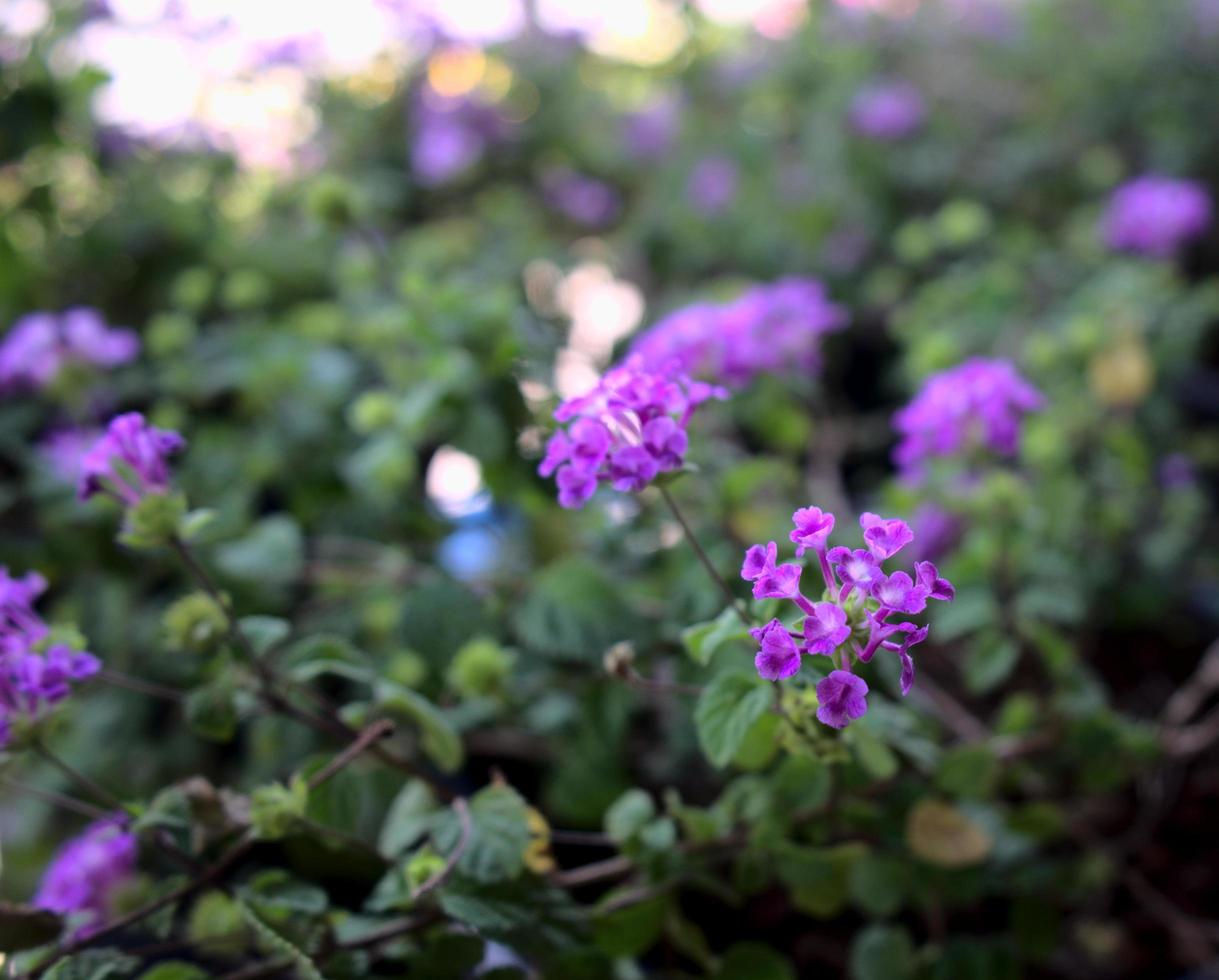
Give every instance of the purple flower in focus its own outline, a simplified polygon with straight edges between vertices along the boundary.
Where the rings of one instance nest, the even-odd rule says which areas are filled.
[[[113,913],[113,902],[117,891],[134,875],[138,849],[136,836],[125,829],[116,817],[98,821],[88,827],[81,835],[66,842],[57,852],[45,871],[33,904],[63,915],[79,915],[81,919],[75,937],[86,937],[105,924]]]
[[[555,420],[564,426],[551,435],[538,471],[541,476],[554,476],[559,489],[559,503],[566,508],[578,508],[592,496],[599,483],[608,483],[621,492],[638,492],[662,473],[680,469],[688,446],[687,426],[695,409],[706,399],[726,397],[726,391],[692,380],[671,365],[669,370],[651,370],[636,356],[629,356],[622,364],[609,370],[590,393],[564,402],[555,412]]]
[[[79,363],[108,369],[130,361],[138,355],[140,345],[137,335],[129,329],[108,327],[99,313],[91,308],[76,307],[57,314],[38,312],[21,317],[0,341],[0,392],[42,388],[54,381],[66,366]]]
[[[739,169],[736,163],[727,157],[709,156],[698,161],[689,174],[686,187],[686,197],[691,206],[701,214],[708,217],[716,215],[728,208],[736,197],[739,180]]]
[[[551,206],[575,223],[590,227],[602,227],[611,223],[618,217],[621,209],[621,198],[615,189],[602,181],[566,170],[548,172],[542,182],[544,195]]]
[[[760,649],[755,658],[755,665],[759,675],[768,680],[781,680],[792,676],[799,671],[801,664],[800,652],[793,639],[781,622],[777,619],[773,619],[763,627],[750,630],[751,635],[760,643]]]
[[[1212,206],[1210,195],[1202,184],[1188,180],[1181,180],[1155,175],[1145,175],[1126,182],[1113,193],[1101,223],[1102,233],[1107,246],[1116,251],[1131,252],[1155,258],[1172,257],[1183,245],[1205,233],[1211,222]]]
[[[132,412],[118,416],[110,422],[105,433],[86,454],[81,464],[78,493],[82,500],[106,491],[127,505],[137,504],[146,494],[167,492],[172,481],[167,458],[184,447],[186,441],[176,432],[159,429],[148,424],[141,413]]]
[[[1014,455],[1018,447],[1021,419],[1025,413],[1039,409],[1043,403],[1041,395],[1024,379],[1009,361],[972,358],[955,367],[931,376],[913,401],[894,415],[893,423],[902,438],[894,451],[894,460],[907,479],[919,479],[929,458],[958,455],[976,446],[1001,455]]]
[[[861,678],[845,670],[835,670],[817,684],[816,689],[819,705],[816,715],[819,721],[828,726],[840,729],[846,727],[850,722],[863,716],[867,710],[866,696],[868,692],[868,684]]]
[[[791,277],[747,290],[729,304],[698,303],[678,310],[656,323],[636,339],[631,349],[650,366],[678,362],[686,373],[708,377],[732,387],[743,386],[760,374],[811,375],[820,367],[820,341],[825,334],[842,328],[846,322],[845,310],[830,302],[821,283],[814,280]]]
[[[786,678],[798,672],[800,653],[830,656],[836,669],[818,687],[820,721],[840,729],[866,711],[867,686],[849,670],[855,662],[868,663],[881,648],[896,653],[901,663],[901,693],[906,695],[912,682],[914,666],[908,649],[926,638],[928,628],[895,617],[923,612],[929,598],[948,602],[955,596],[952,586],[929,561],[917,562],[913,575],[901,570],[887,575],[880,564],[909,544],[913,536],[905,522],[866,513],[859,520],[871,550],[827,547],[835,517],[813,506],[795,511],[791,538],[801,552],[815,551],[825,585],[825,601],[814,602],[800,591],[801,565],[778,563],[778,548],[774,541],[747,548],[740,576],[754,583],[754,597],[788,599],[796,604],[804,619],[793,634],[776,619],[760,630],[750,631],[761,646],[754,663],[766,679]]]
[[[851,127],[861,135],[878,141],[896,141],[908,136],[920,128],[926,116],[926,106],[921,92],[911,83],[903,81],[883,81],[870,84],[858,91],[852,100],[849,113]]]

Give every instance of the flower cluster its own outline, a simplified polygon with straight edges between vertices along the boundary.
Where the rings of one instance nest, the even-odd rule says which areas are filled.
[[[894,460],[907,478],[918,478],[926,461],[931,458],[957,455],[977,445],[1000,455],[1013,455],[1018,447],[1022,415],[1042,407],[1042,396],[1006,360],[973,358],[955,367],[931,376],[912,402],[895,414],[893,421],[901,439],[894,451]]]
[[[693,380],[676,370],[651,370],[635,355],[608,371],[590,393],[566,401],[556,410],[554,418],[563,426],[551,436],[538,472],[543,476],[555,475],[560,506],[579,509],[592,495],[601,481],[624,493],[642,490],[659,474],[681,468],[688,445],[686,428],[694,410],[707,399],[727,397],[722,389]]]
[[[914,535],[907,523],[865,512],[860,519],[866,549],[827,546],[835,524],[834,516],[814,506],[795,511],[791,536],[798,558],[810,550],[817,556],[825,588],[820,602],[806,597],[799,586],[804,567],[795,563],[777,564],[777,543],[753,546],[747,550],[741,572],[742,578],[753,583],[754,598],[784,598],[795,603],[803,620],[793,630],[777,618],[751,631],[760,647],[754,662],[761,677],[779,681],[799,672],[804,654],[830,656],[836,667],[817,685],[818,721],[839,729],[866,713],[867,683],[851,671],[854,662],[869,662],[879,649],[895,651],[901,662],[901,691],[904,696],[912,685],[914,668],[909,649],[925,639],[929,628],[895,617],[922,613],[929,599],[948,601],[954,597],[954,587],[939,575],[934,563],[916,561],[913,577],[904,570],[886,574],[882,564],[912,542]]]
[[[116,818],[106,818],[93,823],[80,835],[66,842],[57,852],[44,873],[34,904],[62,915],[80,915],[80,924],[74,936],[84,938],[102,926],[112,914],[115,894],[134,874],[137,856],[137,838]]]
[[[759,374],[810,374],[820,366],[820,342],[822,335],[842,328],[847,321],[844,309],[830,302],[820,281],[791,277],[751,288],[727,304],[696,304],[677,310],[644,332],[635,342],[631,350],[651,366],[677,361],[686,372],[734,387],[744,386]]]
[[[1174,179],[1155,175],[1145,175],[1127,182],[1114,192],[1102,219],[1102,233],[1108,248],[1160,258],[1171,257],[1181,246],[1204,233],[1210,225],[1212,210],[1210,195],[1202,185],[1194,181]]]
[[[106,431],[86,453],[80,463],[78,493],[82,500],[101,492],[108,493],[127,506],[136,504],[147,495],[165,493],[170,487],[171,475],[167,458],[184,447],[185,441],[178,433],[150,426],[141,413],[132,412],[115,417],[109,424]]]
[[[542,179],[543,194],[550,205],[572,222],[592,228],[602,227],[612,223],[618,216],[621,210],[621,197],[613,187],[603,181],[566,169],[557,169],[546,172]]]
[[[849,118],[852,128],[861,135],[879,141],[893,141],[902,139],[914,133],[922,124],[926,115],[926,107],[922,94],[913,84],[903,81],[881,81],[869,85],[857,91],[850,105]]]
[[[722,156],[708,156],[698,161],[691,170],[687,179],[686,197],[693,209],[703,216],[712,217],[726,210],[736,198],[740,177],[740,169],[733,160]]]
[[[42,388],[51,383],[67,365],[77,363],[109,368],[131,361],[139,354],[139,339],[132,330],[108,327],[99,311],[78,306],[58,314],[37,311],[20,318],[0,341],[0,392]]]
[[[70,683],[89,678],[98,672],[100,665],[97,659],[89,653],[74,650],[66,644],[50,642],[50,629],[32,607],[46,587],[46,580],[36,573],[29,573],[19,578],[11,576],[6,568],[0,566],[0,747],[10,740],[13,721],[18,718],[35,719],[48,707],[63,701],[70,694]]]

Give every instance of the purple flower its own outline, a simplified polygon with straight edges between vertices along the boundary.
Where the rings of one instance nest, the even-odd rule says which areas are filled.
[[[566,170],[558,170],[547,173],[542,182],[544,194],[551,206],[575,223],[590,227],[602,227],[611,223],[617,218],[621,210],[621,197],[615,189],[602,181]]]
[[[1043,403],[1041,395],[1021,377],[1009,361],[972,358],[953,368],[931,376],[913,401],[894,415],[893,424],[902,438],[894,451],[894,460],[907,479],[919,479],[928,459],[960,455],[975,446],[1005,456],[1014,455],[1018,447],[1021,419],[1025,413],[1039,409]]]
[[[963,528],[963,520],[933,503],[923,503],[916,509],[911,522],[917,541],[915,558],[923,560],[935,561],[953,549],[959,541]]]
[[[1203,185],[1195,181],[1174,179],[1156,175],[1143,175],[1122,185],[1113,194],[1101,222],[1102,233],[1107,246],[1116,251],[1131,252],[1155,258],[1172,257],[1183,245],[1205,233],[1211,222],[1212,204],[1209,194]]]
[[[719,214],[729,207],[736,196],[739,179],[739,170],[735,162],[724,156],[708,156],[697,162],[688,177],[686,188],[687,199],[693,208],[701,214],[709,217]]]
[[[57,314],[41,312],[28,314],[17,321],[0,342],[0,392],[42,388],[54,381],[64,367],[75,363],[110,368],[133,360],[139,353],[139,339],[132,330],[108,327],[99,313],[91,308],[76,307]]]
[[[916,585],[908,574],[899,570],[891,575],[883,576],[872,584],[872,595],[880,604],[882,608],[896,612],[914,614],[921,612],[925,608],[929,590],[924,585]]]
[[[867,710],[866,696],[868,692],[868,684],[861,678],[845,670],[835,670],[817,684],[816,690],[819,706],[816,715],[819,721],[828,726],[840,729],[846,727],[850,722],[863,716]]]
[[[466,173],[482,159],[486,148],[486,142],[482,134],[459,119],[441,114],[426,117],[415,133],[411,149],[411,166],[417,180],[424,186],[433,187],[447,183]]]
[[[82,500],[101,492],[109,493],[127,505],[138,503],[146,494],[167,492],[172,481],[167,458],[184,447],[185,441],[178,433],[149,426],[142,414],[133,412],[115,417],[109,424],[105,433],[82,459],[78,493]]]
[[[821,336],[844,327],[846,320],[844,309],[830,302],[821,283],[810,279],[786,278],[769,285],[754,286],[728,304],[697,303],[678,310],[657,322],[635,340],[631,350],[650,365],[657,366],[676,362],[684,372],[709,378],[732,387],[742,387],[761,374],[800,376],[815,374],[821,363]]]
[[[804,622],[804,635],[808,652],[815,654],[829,655],[850,637],[851,631],[846,614],[841,607],[831,602],[820,602],[814,604],[812,613],[807,616]]]
[[[1196,468],[1193,460],[1187,455],[1183,453],[1173,453],[1162,458],[1157,469],[1159,481],[1162,487],[1171,490],[1188,489],[1196,486],[1198,481]]]
[[[99,672],[100,663],[92,654],[74,650],[63,643],[52,643],[45,650],[41,649],[50,634],[49,628],[32,606],[46,587],[45,579],[33,572],[16,579],[0,566],[0,747],[6,744],[11,735],[13,718],[20,716],[32,721],[41,716],[43,709],[63,701],[70,693],[71,683],[85,680]]]
[[[681,468],[688,445],[687,425],[696,407],[709,398],[727,397],[724,390],[693,381],[672,364],[666,371],[647,368],[640,358],[633,355],[605,374],[590,393],[566,401],[555,411],[555,419],[567,428],[558,429],[550,438],[537,472],[543,476],[555,475],[562,507],[578,508],[592,496],[599,483],[608,483],[621,492],[640,492],[661,473]]]
[[[681,122],[681,110],[679,101],[675,97],[665,96],[656,99],[642,109],[626,116],[623,121],[623,143],[630,155],[638,161],[648,161],[660,158],[671,150],[676,140]]]
[[[44,874],[33,904],[63,915],[80,915],[80,923],[74,935],[78,938],[86,937],[104,925],[113,913],[113,904],[117,891],[134,876],[138,849],[136,836],[125,829],[118,817],[100,820],[91,825],[80,835],[65,843],[56,853]]]
[[[879,141],[896,141],[911,135],[921,127],[926,114],[926,107],[922,94],[913,84],[903,81],[881,81],[870,84],[858,91],[851,102],[849,117],[852,128],[862,136]]]
[[[916,562],[913,576],[902,570],[887,575],[880,564],[911,542],[913,535],[906,522],[866,513],[859,519],[869,550],[839,546],[826,550],[827,540],[836,523],[833,515],[812,506],[795,511],[791,536],[800,554],[809,549],[816,551],[825,587],[825,601],[813,602],[799,589],[803,568],[796,564],[778,564],[778,548],[775,542],[748,547],[741,567],[741,578],[754,583],[754,598],[776,598],[792,600],[804,616],[795,633],[789,633],[777,618],[753,634],[763,645],[754,663],[766,679],[788,678],[799,671],[801,652],[832,657],[835,669],[818,687],[820,721],[839,729],[866,711],[867,684],[853,676],[849,668],[856,662],[868,663],[880,649],[895,652],[901,663],[901,689],[904,696],[913,682],[914,665],[908,649],[927,638],[928,628],[896,617],[922,613],[929,598],[951,601],[955,590],[930,561]],[[802,644],[793,644],[792,636],[802,637]]]
[[[760,676],[768,680],[782,680],[790,677],[799,671],[801,664],[800,652],[793,639],[781,622],[777,619],[773,619],[763,627],[750,630],[751,635],[760,643],[760,649],[755,658],[755,665]]]
[[[884,519],[873,513],[865,512],[860,519],[860,524],[864,531],[863,537],[870,551],[879,561],[893,556],[913,540],[913,533],[905,521],[898,519]]]
[[[80,477],[81,465],[85,455],[92,446],[101,437],[101,431],[94,429],[63,428],[49,432],[39,443],[39,453],[56,477],[66,484],[75,486]]]

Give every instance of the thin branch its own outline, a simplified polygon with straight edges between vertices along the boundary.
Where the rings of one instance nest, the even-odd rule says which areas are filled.
[[[308,782],[311,790],[317,789],[344,769],[376,742],[392,733],[396,727],[390,719],[381,719],[366,727],[345,750],[333,758],[326,766],[314,773]]]
[[[753,625],[747,612],[726,581],[716,568],[697,539],[691,527],[678,507],[674,499],[666,487],[660,486],[659,492],[673,516],[680,526],[688,542],[705,569],[721,591],[742,622],[749,628]]]
[[[73,782],[111,810],[127,814],[129,810],[117,797],[88,776],[73,767],[55,754],[40,740],[35,740],[31,746],[39,756],[68,777]]]
[[[460,836],[454,848],[447,858],[443,867],[433,876],[412,891],[412,899],[418,899],[439,887],[452,875],[468,844],[472,831],[472,822],[465,798],[459,797],[452,802],[452,807],[458,816],[461,827]]]
[[[696,697],[702,694],[703,690],[702,686],[681,683],[646,677],[632,667],[628,667],[618,674],[628,685],[636,688],[664,694],[677,694]]]
[[[0,777],[0,783],[22,794],[94,820],[104,819],[113,816],[112,812],[63,794],[33,786],[5,777]]]
[[[635,866],[632,860],[622,855],[614,857],[565,871],[557,871],[550,876],[551,882],[560,888],[572,888],[620,877],[631,872]]]
[[[98,680],[113,686],[175,703],[183,701],[185,697],[184,693],[180,690],[138,678],[108,668],[104,668],[96,675]]]

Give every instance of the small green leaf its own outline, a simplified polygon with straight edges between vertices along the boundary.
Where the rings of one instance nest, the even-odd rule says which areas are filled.
[[[254,649],[256,655],[263,656],[281,643],[290,634],[291,628],[287,621],[277,617],[260,615],[242,617],[239,622],[239,627]]]
[[[344,637],[328,634],[316,634],[302,639],[292,644],[282,657],[281,665],[296,681],[307,682],[324,675],[340,677],[360,683],[369,683],[375,674],[368,656],[359,650]]]
[[[376,683],[374,689],[375,713],[411,723],[419,729],[422,749],[442,771],[455,772],[461,765],[465,754],[460,737],[442,712],[423,696],[406,687],[383,680]]]
[[[605,814],[604,825],[607,835],[616,843],[621,845],[636,835],[655,814],[655,806],[650,796],[643,789],[634,788],[626,792],[613,803]]]
[[[961,798],[976,799],[988,796],[992,791],[999,771],[998,760],[987,747],[980,745],[967,745],[950,750],[943,756],[935,778],[935,785],[945,792]]]
[[[1008,679],[1019,658],[1019,647],[1012,639],[984,633],[970,649],[963,665],[963,673],[966,685],[974,693],[988,693]]]
[[[167,961],[158,964],[147,971],[139,975],[138,980],[207,980],[212,975],[195,965],[181,961]]]
[[[773,696],[773,691],[768,683],[756,675],[737,672],[726,672],[716,676],[700,696],[695,711],[695,719],[699,742],[704,752],[713,765],[719,768],[725,767],[741,747],[752,725],[769,709]]]
[[[287,586],[301,575],[305,556],[303,535],[297,522],[289,516],[280,514],[267,517],[255,524],[243,538],[218,546],[215,551],[215,561],[225,576],[258,586]]]
[[[907,931],[902,927],[882,925],[873,925],[857,933],[852,943],[850,954],[850,977],[854,980],[902,980],[913,975],[915,968],[915,958],[913,944]]]
[[[206,529],[214,523],[217,517],[216,512],[211,509],[202,508],[193,510],[185,514],[179,522],[177,530],[178,537],[187,542],[195,541],[203,534]]]
[[[519,877],[524,867],[524,855],[531,841],[527,803],[515,790],[505,785],[492,785],[476,793],[469,801],[470,832],[457,868],[462,874],[478,881],[491,882]],[[463,833],[461,822],[456,812],[448,810],[439,815],[433,838],[436,849],[446,855],[454,852]]]
[[[734,944],[725,952],[714,975],[715,980],[796,980],[797,975],[794,968],[788,960],[769,946],[754,941]]]
[[[702,667],[707,665],[718,649],[730,642],[751,639],[748,630],[742,623],[735,609],[729,608],[723,611],[713,620],[689,627],[682,632],[682,642],[689,656]]]
[[[134,957],[128,956],[115,949],[103,948],[101,949],[87,949],[60,961],[50,968],[43,976],[47,980],[109,980],[127,975],[139,966],[140,961]]]
[[[654,945],[661,935],[667,903],[666,896],[656,896],[593,918],[596,944],[609,956],[629,958],[641,955]],[[611,901],[615,893],[611,892],[607,897]]]
[[[402,854],[430,830],[437,812],[435,799],[427,784],[419,780],[412,780],[398,793],[390,807],[382,826],[378,840],[378,850],[386,858],[395,858]]]
[[[263,840],[273,840],[280,839],[287,835],[305,815],[308,804],[309,790],[307,782],[299,777],[293,779],[288,786],[276,782],[255,788],[250,797],[250,821],[257,837]]]
[[[204,739],[221,743],[231,742],[236,733],[238,721],[237,696],[238,692],[230,676],[226,675],[190,692],[185,701],[185,717],[194,732]]]
[[[869,854],[862,857],[852,865],[849,877],[849,892],[854,903],[864,912],[877,917],[887,917],[899,911],[904,903],[908,884],[908,876],[905,864],[900,860],[891,856]]]
[[[864,725],[854,725],[850,730],[850,736],[858,763],[876,780],[885,780],[893,777],[897,772],[899,763],[895,754],[876,733]]]

